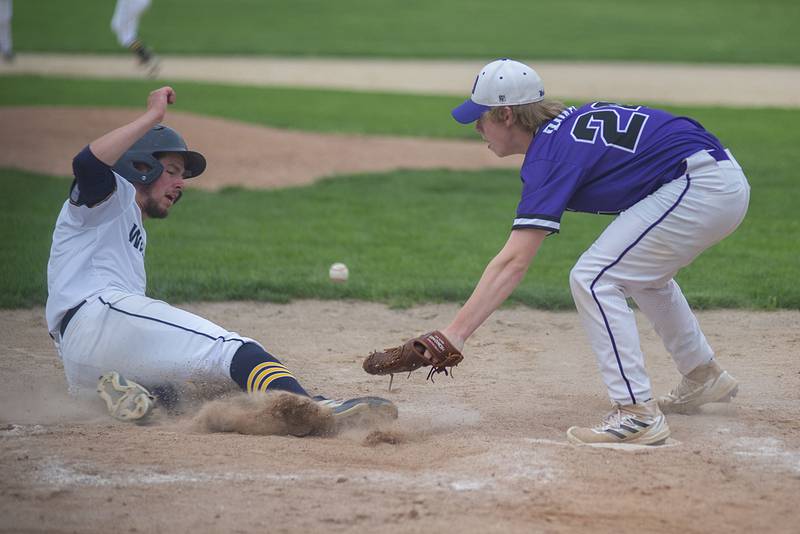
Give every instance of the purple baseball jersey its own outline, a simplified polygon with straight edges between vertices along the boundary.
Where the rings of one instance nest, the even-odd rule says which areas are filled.
[[[559,231],[562,213],[566,210],[583,212],[616,214],[628,208],[683,173],[683,159],[703,149],[724,154],[724,150],[718,139],[691,118],[674,116],[664,111],[640,106],[628,106],[604,102],[593,102],[578,108],[570,107],[539,129],[527,151],[521,170],[522,192],[513,228],[540,228],[554,233]]]

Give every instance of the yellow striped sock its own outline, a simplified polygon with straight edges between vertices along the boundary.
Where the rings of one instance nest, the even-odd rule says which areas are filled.
[[[268,371],[274,368],[282,370],[287,371],[286,367],[279,363],[275,362],[264,362],[255,366],[251,371],[248,376],[247,385],[247,391],[253,391],[254,387],[257,382],[257,377],[264,371]]]
[[[256,365],[248,376],[247,387],[247,392],[264,391],[267,385],[276,378],[288,376],[293,377],[286,367],[279,363],[275,362],[266,362]]]
[[[270,383],[275,380],[279,378],[288,377],[295,378],[288,372],[277,372],[266,377],[264,381],[258,386],[257,390],[259,391],[266,392],[268,389]]]

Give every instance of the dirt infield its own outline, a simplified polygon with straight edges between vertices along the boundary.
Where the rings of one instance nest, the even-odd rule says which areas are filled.
[[[740,394],[731,405],[714,405],[693,416],[668,416],[673,438],[666,446],[620,450],[579,447],[568,444],[563,433],[570,424],[594,425],[608,408],[606,393],[576,314],[516,308],[497,311],[466,345],[467,360],[455,370],[455,377],[426,382],[424,371],[395,379],[393,391],[385,390],[389,380],[368,376],[360,370],[361,355],[446,323],[456,311],[456,305],[431,305],[396,311],[377,304],[335,301],[300,301],[285,305],[243,302],[188,304],[185,308],[260,341],[283,360],[312,392],[344,397],[381,394],[397,403],[401,417],[393,424],[326,437],[299,438],[203,432],[193,422],[197,407],[187,407],[181,416],[159,413],[151,426],[132,426],[110,420],[98,402],[68,398],[61,364],[46,331],[42,309],[0,311],[0,532],[464,532],[564,532],[797,533],[800,522],[800,375],[800,312],[711,311],[698,316],[722,364],[741,381]],[[516,167],[518,161],[500,160],[473,143],[308,134],[272,130],[177,112],[169,121],[210,158],[209,172],[193,186],[215,189],[228,185],[271,187],[305,184],[328,174],[388,170],[400,167],[469,169],[501,164]],[[134,116],[138,111],[0,108],[0,166],[12,165],[45,173],[68,176],[71,156],[94,136]],[[638,319],[656,394],[667,392],[679,378],[669,358],[642,316]],[[404,141],[402,161],[390,157]],[[316,161],[307,154],[327,149]],[[17,71],[30,59],[21,54]],[[799,91],[785,90],[796,102]]]
[[[314,391],[339,396],[377,394],[392,398],[400,407],[400,419],[378,432],[354,431],[334,437],[302,438],[199,433],[189,425],[191,411],[182,416],[161,416],[150,426],[138,427],[110,421],[97,403],[67,399],[61,366],[46,333],[42,310],[0,311],[0,532],[101,532],[184,531],[205,532],[583,532],[798,532],[800,479],[800,375],[796,359],[800,349],[800,312],[713,311],[698,316],[721,361],[743,384],[734,404],[712,406],[695,416],[669,416],[673,439],[668,446],[630,450],[596,449],[568,445],[563,432],[570,424],[593,424],[609,405],[575,313],[549,313],[522,308],[499,310],[467,345],[467,358],[454,375],[427,384],[423,372],[396,378],[394,391],[386,392],[387,381],[361,372],[359,355],[446,322],[457,308],[442,304],[395,311],[374,303],[300,301],[286,305],[254,303],[191,304],[187,308],[264,342]],[[679,377],[652,330],[643,326],[643,341],[656,393],[666,392]]]

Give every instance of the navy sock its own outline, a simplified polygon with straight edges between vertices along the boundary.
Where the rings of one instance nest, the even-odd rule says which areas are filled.
[[[310,396],[291,373],[279,360],[254,343],[245,343],[235,353],[230,366],[230,376],[245,392],[252,393],[258,391],[268,391],[281,390],[305,396]]]

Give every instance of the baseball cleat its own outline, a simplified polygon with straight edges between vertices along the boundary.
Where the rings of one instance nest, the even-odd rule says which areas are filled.
[[[157,78],[160,73],[161,65],[161,59],[157,56],[153,55],[143,66],[145,67],[147,76],[148,78],[152,79]]]
[[[97,388],[98,395],[105,402],[110,415],[116,419],[128,422],[141,422],[151,413],[156,401],[154,396],[145,388],[137,383],[125,379],[116,372],[111,371],[100,377]]]
[[[134,54],[140,66],[142,66],[146,71],[147,75],[150,79],[157,77],[160,71],[160,59],[153,51],[153,50],[137,39],[128,47]]]
[[[699,366],[682,378],[680,384],[667,394],[658,399],[659,406],[664,413],[674,413],[689,414],[697,412],[700,406],[708,403],[721,402],[730,402],[738,393],[738,381],[718,365],[714,359],[707,364]]]
[[[656,400],[652,399],[644,403],[632,405],[624,405],[615,404],[613,410],[605,417],[600,425],[590,428],[573,426],[567,430],[567,437],[570,442],[578,444],[596,445],[605,444],[620,444],[657,445],[663,444],[671,434],[664,415],[660,410]]]
[[[398,415],[397,407],[391,401],[378,397],[362,397],[344,400],[327,399],[323,397],[315,397],[315,401],[320,405],[331,409],[337,429],[342,429],[346,427],[363,426],[373,426],[378,423],[396,419]]]

